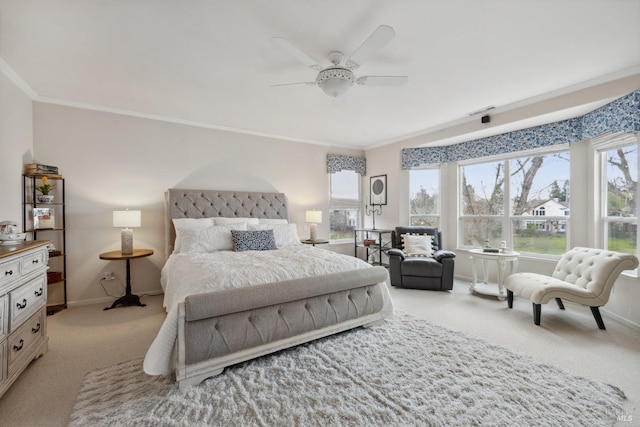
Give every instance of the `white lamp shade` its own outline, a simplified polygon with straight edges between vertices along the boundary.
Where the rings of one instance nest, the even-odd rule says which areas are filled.
[[[132,228],[141,226],[141,210],[124,210],[122,211],[113,211],[113,227],[124,228]]]
[[[305,221],[311,223],[322,223],[322,211],[318,211],[312,210],[314,211],[306,211],[305,216]]]

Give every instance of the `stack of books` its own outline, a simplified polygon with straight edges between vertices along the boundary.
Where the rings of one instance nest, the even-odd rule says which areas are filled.
[[[41,175],[56,176],[60,176],[59,173],[58,167],[56,166],[47,165],[35,163],[25,164],[25,175]]]

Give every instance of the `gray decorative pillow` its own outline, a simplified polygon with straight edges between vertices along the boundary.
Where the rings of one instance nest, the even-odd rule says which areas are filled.
[[[236,230],[231,230],[234,251],[242,251],[255,250],[260,251],[277,249],[273,228],[269,230],[246,231]]]

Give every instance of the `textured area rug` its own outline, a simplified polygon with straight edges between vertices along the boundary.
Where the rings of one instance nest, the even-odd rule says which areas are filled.
[[[397,315],[380,326],[350,331],[228,368],[220,375],[181,393],[172,379],[148,376],[142,372],[141,359],[88,373],[74,405],[70,426],[396,426],[403,425],[440,426],[598,426],[613,425],[625,399],[623,392],[615,387],[570,374],[558,368],[538,363],[528,357],[465,335],[445,329],[408,314]]]

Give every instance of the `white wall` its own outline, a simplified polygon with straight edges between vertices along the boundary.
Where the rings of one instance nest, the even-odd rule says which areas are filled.
[[[23,171],[23,164],[32,162],[33,135],[32,114],[32,100],[4,74],[0,71],[0,180],[2,184],[0,210],[0,221],[9,220],[17,222],[21,231],[22,227],[22,216],[21,175]]]
[[[36,102],[34,106],[34,149],[40,162],[58,166],[66,181],[66,192],[68,273],[68,298],[70,304],[102,300],[106,296],[98,281],[103,271],[113,271],[124,281],[124,263],[99,260],[99,253],[120,249],[120,230],[112,228],[112,211],[116,209],[133,208],[142,210],[142,227],[134,230],[134,247],[154,249],[155,253],[152,257],[132,261],[133,292],[139,294],[160,290],[160,270],[164,262],[164,191],[169,188],[193,188],[258,191],[276,191],[286,193],[290,204],[290,220],[298,224],[300,237],[308,236],[308,227],[304,220],[304,210],[321,208],[328,219],[329,182],[326,167],[327,147],[265,138],[107,113]],[[318,227],[319,236],[328,236],[329,226],[327,220]],[[341,151],[340,154],[362,155],[362,152]]]
[[[389,204],[383,211],[382,218],[376,218],[376,225],[383,229],[409,224],[409,172],[401,170],[401,150],[408,147],[441,145],[437,141],[467,136],[470,141],[475,133],[487,128],[477,120],[440,130],[393,144],[366,150],[368,176],[387,174]],[[595,232],[595,213],[594,192],[599,191],[595,184],[593,174],[593,158],[588,141],[571,144],[571,218],[569,234],[571,246],[588,246],[597,247]],[[610,98],[620,97],[640,88],[640,75],[631,77],[571,93],[504,113],[491,116],[491,126],[499,126],[559,110]],[[441,226],[445,248],[457,251],[455,273],[458,278],[469,280],[472,274],[467,252],[457,248],[457,216],[458,208],[457,191],[458,185],[457,164],[443,164],[441,170],[441,193],[442,201]],[[610,301],[602,311],[640,327],[640,310],[636,303],[640,298],[638,279],[622,276],[617,282]],[[555,261],[522,258],[519,264],[519,270],[550,274],[555,266]]]

